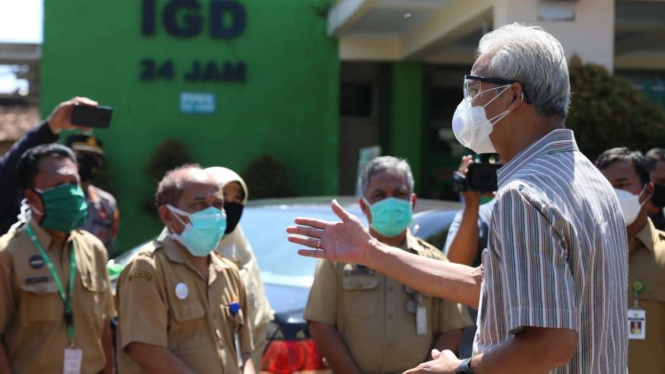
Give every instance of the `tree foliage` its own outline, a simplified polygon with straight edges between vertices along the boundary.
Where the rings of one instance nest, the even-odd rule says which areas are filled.
[[[270,155],[262,155],[252,161],[243,172],[242,175],[249,189],[249,197],[253,199],[291,197],[295,195],[295,192],[287,172],[279,161]]]
[[[151,181],[154,187],[155,192],[158,184],[167,172],[177,167],[194,162],[184,142],[178,139],[168,139],[156,147],[147,164],[144,169],[145,173]],[[144,210],[156,216],[155,199],[151,196],[144,198],[143,205]]]
[[[573,130],[580,150],[592,161],[605,150],[615,147],[624,146],[645,152],[652,147],[665,147],[665,111],[634,88],[629,81],[610,74],[604,67],[592,64],[584,64],[579,57],[573,57],[569,64],[571,88],[572,94],[570,111],[566,123],[567,127]]]

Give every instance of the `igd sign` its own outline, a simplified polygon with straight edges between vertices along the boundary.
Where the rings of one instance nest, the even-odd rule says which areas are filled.
[[[168,33],[175,37],[188,38],[200,35],[204,27],[204,18],[201,14],[202,6],[198,0],[171,0],[162,8],[161,19],[163,26]],[[210,37],[218,39],[231,39],[240,36],[246,27],[246,14],[244,6],[237,1],[231,0],[210,0],[208,17],[209,33]],[[142,34],[146,36],[154,35],[157,25],[157,0],[143,0]],[[224,22],[230,18],[229,25]],[[177,21],[182,18],[182,25]]]
[[[161,17],[157,7],[157,0],[142,0],[142,14],[141,33],[145,36],[153,36],[156,32],[160,20],[163,27],[170,36],[181,38],[191,38],[200,35],[204,30],[204,14],[201,3],[196,0],[174,0],[168,1],[161,11]],[[207,22],[209,36],[214,39],[231,39],[239,37],[244,31],[246,27],[246,11],[242,4],[234,0],[211,0],[209,5]],[[246,66],[243,61],[209,61],[193,60],[188,72],[181,75],[186,82],[244,82],[246,78]],[[139,79],[145,82],[161,80],[171,81],[176,77],[178,69],[175,63],[172,59],[157,61],[151,58],[145,58],[140,61],[140,68]]]

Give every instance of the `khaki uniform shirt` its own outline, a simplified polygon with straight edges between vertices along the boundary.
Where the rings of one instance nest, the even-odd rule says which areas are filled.
[[[63,366],[64,350],[69,346],[64,315],[64,304],[59,294],[55,283],[45,263],[27,233],[21,228],[0,237],[0,334],[7,353],[12,373],[61,373]],[[77,230],[72,232],[64,246],[31,220],[31,225],[42,247],[51,259],[66,291],[69,283],[71,242],[74,245],[77,269],[72,298],[75,345],[83,350],[82,373],[97,373],[103,369],[105,362],[102,340],[104,326],[114,315],[113,303],[106,269],[107,253],[102,243],[94,236],[84,231]]]
[[[453,330],[460,329],[473,325],[464,306],[421,294],[408,295],[404,285],[371,269],[359,265],[337,263],[322,259],[318,265],[304,316],[306,320],[321,322],[335,327],[343,339],[357,365],[363,373],[401,373],[422,363],[428,357],[437,337],[442,333]],[[447,261],[441,251],[409,233],[403,249],[410,251],[424,257]],[[409,299],[422,299],[422,304],[426,308],[427,326],[427,335],[417,335],[416,315],[407,312],[406,304]]]
[[[238,334],[241,353],[250,353],[253,349],[248,320],[246,296],[236,265],[213,252],[210,256],[208,282],[203,279],[191,260],[191,256],[183,246],[169,237],[160,241],[154,241],[141,250],[128,264],[119,277],[116,294],[118,309],[119,332],[118,337],[119,373],[142,373],[140,366],[131,359],[125,350],[130,343],[138,342],[167,348],[195,373],[219,373],[234,374],[239,372],[234,334]],[[241,308],[235,315],[230,311],[230,303],[239,302]]]
[[[644,283],[644,289],[639,295],[639,308],[645,310],[646,314],[646,340],[629,340],[629,353],[628,360],[630,373],[665,373],[665,232],[656,230],[650,219],[648,223],[630,244],[629,266],[628,307],[632,308],[634,304],[634,294],[633,283],[638,282]]]

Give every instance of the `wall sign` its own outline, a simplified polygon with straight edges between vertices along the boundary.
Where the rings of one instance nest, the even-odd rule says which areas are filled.
[[[208,18],[204,20],[203,6],[199,0],[169,0],[160,11],[157,6],[157,0],[142,0],[141,35],[149,37],[155,34],[160,23],[168,35],[177,38],[192,38],[200,35],[206,30],[210,38],[218,40],[230,40],[240,37],[246,28],[247,17],[244,5],[235,0],[211,0],[208,9]],[[244,82],[246,78],[246,64],[242,61],[229,61],[195,60],[179,74],[173,61],[169,59],[160,61],[150,58],[144,58],[139,63],[139,80],[146,82],[161,80],[172,81],[179,75],[187,82],[206,82],[217,83]]]
[[[216,95],[213,93],[189,92],[180,92],[180,112],[186,114],[214,114],[216,111]]]

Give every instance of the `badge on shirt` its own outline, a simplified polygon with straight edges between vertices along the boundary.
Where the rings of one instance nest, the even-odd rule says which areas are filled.
[[[82,358],[82,350],[79,348],[66,348],[64,352],[63,369],[63,374],[81,374]]]
[[[39,255],[32,255],[29,259],[29,264],[32,268],[37,270],[42,268],[44,266],[44,262],[43,258]]]
[[[31,285],[43,283],[48,283],[49,281],[49,277],[45,276],[40,276],[38,277],[29,277],[25,279],[25,284],[27,285]]]
[[[416,314],[417,335],[428,335],[427,317],[427,313],[425,305],[423,303],[421,293],[418,296],[418,304]]]
[[[645,340],[646,332],[646,312],[641,309],[628,309],[628,316],[629,338],[631,340]]]
[[[178,298],[179,299],[184,300],[188,295],[188,288],[186,284],[184,283],[178,283],[175,288],[175,293]]]

